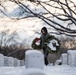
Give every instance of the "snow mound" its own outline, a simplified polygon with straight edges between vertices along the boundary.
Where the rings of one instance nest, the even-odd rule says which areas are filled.
[[[27,69],[25,73],[25,75],[45,75],[44,71],[40,69],[36,69],[35,68],[31,69]]]
[[[66,65],[61,65],[63,66],[46,66],[45,65],[44,70],[34,68],[32,69],[26,69],[25,66],[21,67],[0,67],[0,75],[76,75],[76,68],[75,67],[71,67]]]

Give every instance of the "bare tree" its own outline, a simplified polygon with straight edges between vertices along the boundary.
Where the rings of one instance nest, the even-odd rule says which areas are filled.
[[[10,48],[10,46],[11,46],[11,49],[13,49],[14,50],[14,46],[13,45],[16,45],[19,42],[16,39],[19,39],[19,37],[17,37],[18,36],[17,34],[16,31],[14,31],[11,34],[8,33],[11,31],[9,29],[6,30],[4,27],[3,31],[0,32],[0,53],[5,53],[5,56],[6,54],[9,54],[9,48]],[[12,46],[11,46],[12,45]]]
[[[28,13],[33,15],[30,16],[30,15],[26,17],[18,18],[17,17],[18,20],[23,19],[25,19],[29,17],[37,17],[38,18],[45,22],[45,23],[53,28],[56,32],[56,34],[60,34],[58,35],[63,34],[74,37],[76,37],[76,28],[75,30],[76,24],[76,4],[71,0],[62,0],[64,1],[60,0],[50,0],[45,2],[38,0],[40,1],[36,0],[28,0],[31,1],[37,4],[38,5],[39,5],[46,11],[46,15],[44,11],[44,14],[43,12],[39,13],[37,13],[33,11],[26,5],[21,2],[22,1],[16,0],[9,0],[15,3],[20,7],[26,11],[23,12]],[[63,22],[67,22],[66,25],[62,24]],[[74,26],[74,29],[71,27]],[[52,11],[50,10],[54,10],[54,12]],[[48,6],[49,8],[50,9],[47,8]]]

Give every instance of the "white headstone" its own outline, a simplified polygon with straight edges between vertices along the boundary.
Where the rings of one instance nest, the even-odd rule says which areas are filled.
[[[76,54],[75,54],[73,62],[74,62],[73,65],[75,68],[76,66]]]
[[[68,52],[67,50],[67,64],[71,66],[72,57],[71,52],[73,50],[69,50]]]
[[[20,66],[24,66],[25,65],[25,61],[24,60],[20,60]]]
[[[72,51],[68,51],[68,65],[76,67],[76,50],[70,50]]]
[[[8,66],[8,57],[6,56],[4,56],[4,66]]]
[[[43,69],[44,67],[44,56],[40,51],[36,50],[28,50],[27,52],[26,50],[25,57],[25,62],[26,68],[34,68]]]
[[[8,66],[14,66],[14,58],[10,57],[8,57]]]
[[[61,61],[63,65],[67,65],[67,53],[63,53],[61,56]]]
[[[14,66],[17,67],[18,66],[18,62],[17,58],[14,58]]]
[[[16,58],[14,58],[14,66],[16,67],[20,66],[20,60],[19,60]]]
[[[18,63],[18,66],[20,66],[20,60],[17,59]]]
[[[4,66],[4,57],[1,53],[0,55],[0,67],[3,66]]]

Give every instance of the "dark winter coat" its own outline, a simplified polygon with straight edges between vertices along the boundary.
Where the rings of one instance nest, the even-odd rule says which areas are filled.
[[[46,41],[50,36],[47,32],[46,34],[42,34],[40,38],[41,42],[40,40],[40,44],[42,48],[47,46],[45,45],[47,44]]]

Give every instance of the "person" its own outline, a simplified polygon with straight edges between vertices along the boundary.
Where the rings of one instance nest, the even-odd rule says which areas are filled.
[[[47,56],[48,58],[47,46],[46,48],[47,44],[46,41],[50,36],[48,32],[46,27],[43,27],[41,30],[41,34],[42,32],[40,39],[41,40],[40,43],[43,50],[44,57],[45,65],[49,64],[48,63]]]

